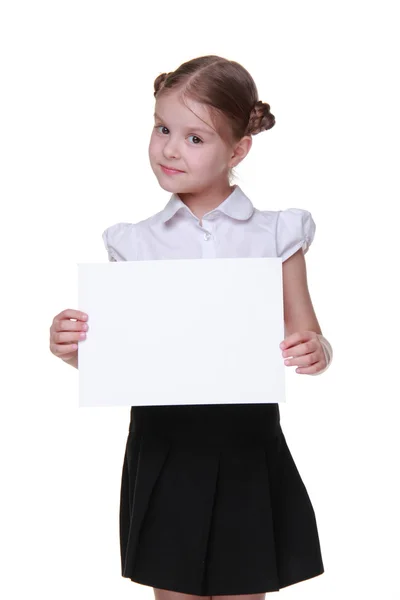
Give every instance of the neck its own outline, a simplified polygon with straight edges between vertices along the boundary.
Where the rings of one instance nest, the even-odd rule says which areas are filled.
[[[218,207],[226,198],[232,194],[236,186],[231,186],[227,183],[218,187],[214,186],[208,189],[199,192],[187,193],[177,193],[181,200],[186,204],[193,214],[197,216],[200,220],[207,213]]]

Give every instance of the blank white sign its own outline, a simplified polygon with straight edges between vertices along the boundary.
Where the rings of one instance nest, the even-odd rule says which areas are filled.
[[[79,406],[93,406],[265,403],[285,402],[285,368],[279,345],[284,338],[282,263],[280,258],[213,258],[209,259],[181,259],[78,264],[78,307],[89,316],[87,338],[79,344]]]

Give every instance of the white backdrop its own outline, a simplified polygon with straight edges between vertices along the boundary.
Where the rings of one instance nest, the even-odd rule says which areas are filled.
[[[237,169],[237,182],[259,209],[304,208],[311,211],[318,230],[306,258],[310,292],[321,328],[335,350],[331,368],[319,378],[296,374],[291,366],[287,372],[287,404],[281,407],[281,426],[315,508],[325,569],[323,576],[282,589],[279,598],[317,600],[398,599],[399,517],[398,455],[399,385],[397,367],[399,297],[396,288],[399,270],[397,203],[399,199],[399,144],[398,31],[394,1],[257,1],[250,4],[221,2],[136,4],[125,1],[7,1],[0,6],[1,95],[1,210],[2,302],[1,451],[2,496],[1,525],[2,567],[0,594],[8,600],[26,598],[36,590],[42,599],[153,599],[152,589],[121,578],[118,530],[119,490],[130,408],[78,409],[78,372],[49,352],[49,330],[53,317],[65,308],[77,308],[77,263],[108,260],[100,233],[113,222],[137,222],[163,209],[170,195],[159,187],[149,165],[147,149],[153,121],[153,82],[158,73],[172,71],[189,58],[212,53],[241,62],[254,77],[262,100],[270,103],[276,127],[255,137],[250,154]]]

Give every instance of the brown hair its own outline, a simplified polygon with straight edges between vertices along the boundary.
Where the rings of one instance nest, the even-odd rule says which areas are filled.
[[[273,127],[275,123],[275,117],[270,112],[270,105],[260,100],[255,82],[247,70],[237,62],[213,55],[209,55],[196,58],[183,63],[173,72],[160,74],[154,81],[154,94],[156,98],[170,90],[180,90],[182,97],[190,98],[197,102],[208,105],[216,128],[221,137],[225,139],[230,138],[230,141],[239,141],[244,135],[255,135]],[[224,123],[225,127],[221,126],[220,120]]]

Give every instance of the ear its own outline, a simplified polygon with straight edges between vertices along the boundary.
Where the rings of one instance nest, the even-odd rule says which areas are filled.
[[[229,166],[231,168],[237,166],[247,155],[251,148],[252,144],[252,136],[244,136],[240,141],[235,144],[233,148],[233,152],[230,159]]]

